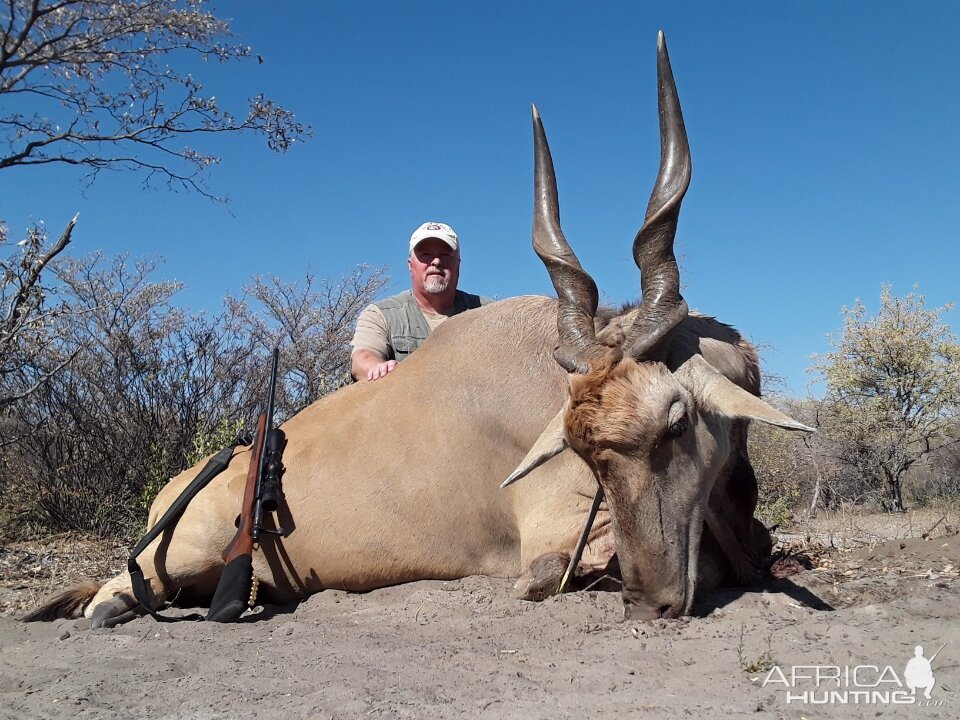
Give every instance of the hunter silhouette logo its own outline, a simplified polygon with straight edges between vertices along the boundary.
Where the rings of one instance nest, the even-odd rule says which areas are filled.
[[[926,700],[931,699],[931,693],[936,681],[932,669],[932,662],[945,646],[945,642],[928,660],[923,655],[923,647],[918,645],[915,649],[914,657],[909,660],[904,671],[903,678],[906,685],[915,696],[918,689],[922,689]]]
[[[931,700],[931,693],[936,684],[932,663],[945,646],[945,642],[929,659],[924,656],[924,647],[918,645],[901,674],[891,665],[861,664],[851,665],[798,665],[782,668],[776,664],[763,679],[762,687],[781,685],[786,694],[786,702],[820,705],[886,705],[890,704],[941,707],[947,703],[942,700]]]

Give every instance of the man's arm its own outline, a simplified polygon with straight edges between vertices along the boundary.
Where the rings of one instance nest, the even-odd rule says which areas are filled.
[[[371,304],[359,316],[354,337],[351,343],[353,349],[351,355],[351,373],[355,380],[376,380],[385,376],[396,367],[396,360],[386,360],[389,351],[386,322],[382,312],[377,306]]]
[[[397,366],[397,360],[386,360],[381,356],[369,350],[363,349],[353,350],[351,357],[352,376],[358,380],[376,380],[385,376]]]

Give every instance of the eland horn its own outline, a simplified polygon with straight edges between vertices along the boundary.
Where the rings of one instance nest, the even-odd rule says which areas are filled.
[[[641,272],[642,302],[637,316],[628,334],[625,349],[630,356],[638,360],[665,358],[670,332],[688,315],[688,307],[679,290],[679,273],[673,247],[681,202],[691,179],[691,158],[678,95],[669,59],[663,31],[658,34],[658,83],[661,156],[659,173],[649,201],[644,223],[634,240],[633,249],[634,259]]]
[[[535,104],[532,109],[533,119],[535,162],[535,189],[533,230],[532,234],[533,248],[546,267],[558,296],[558,326],[559,342],[554,354],[555,359],[567,372],[584,373],[588,371],[592,359],[602,354],[602,349],[596,344],[594,320],[598,304],[598,290],[595,282],[583,268],[564,236],[560,226],[558,194],[554,166],[538,109]]]

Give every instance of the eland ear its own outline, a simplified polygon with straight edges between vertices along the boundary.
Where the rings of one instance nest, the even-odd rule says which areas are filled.
[[[564,431],[564,422],[569,406],[569,398],[560,410],[548,424],[520,464],[499,487],[505,488],[526,475],[553,457],[559,454],[568,447]]]
[[[693,355],[675,371],[674,376],[706,409],[727,417],[755,420],[786,429],[814,433],[815,429],[797,421],[732,382],[700,355]]]

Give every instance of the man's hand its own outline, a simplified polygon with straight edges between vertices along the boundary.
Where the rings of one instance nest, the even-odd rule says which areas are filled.
[[[366,380],[370,381],[374,381],[386,376],[390,372],[396,368],[397,364],[397,360],[390,360],[388,361],[379,363],[369,370]]]
[[[365,349],[354,350],[351,357],[353,379],[360,380],[373,381],[384,377],[397,366],[397,360],[386,360],[378,354]]]

